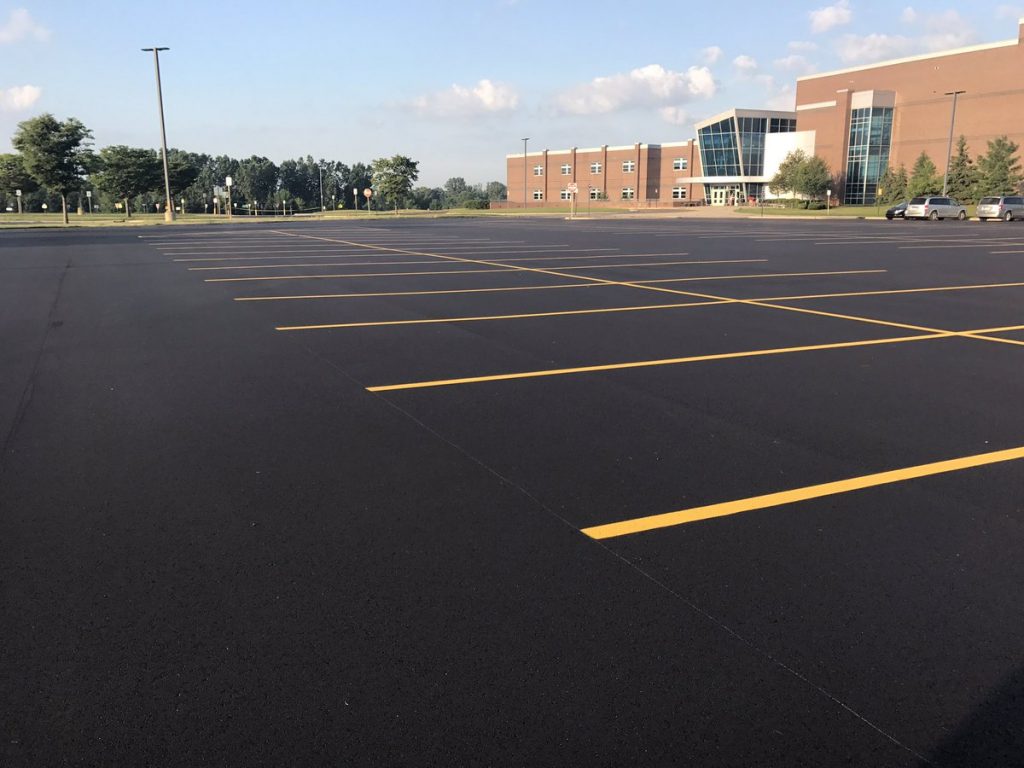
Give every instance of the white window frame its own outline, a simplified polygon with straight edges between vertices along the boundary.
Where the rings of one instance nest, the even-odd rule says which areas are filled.
[[[673,171],[682,171],[688,169],[688,158],[675,158],[673,161]]]
[[[621,189],[621,200],[631,200],[635,199],[635,191],[632,187],[627,187]]]
[[[571,195],[567,188],[560,191],[560,199],[564,201],[565,200],[571,200]]]
[[[602,172],[602,163],[594,161],[590,165],[590,173],[593,175],[600,175]]]
[[[636,166],[636,162],[632,160],[622,161],[622,173],[631,173],[635,172]]]
[[[600,199],[600,196],[602,191],[600,188],[592,187],[589,190],[589,199],[596,200]]]
[[[544,199],[544,191],[536,188],[533,192],[533,200],[539,201]]]
[[[672,188],[672,199],[677,200],[684,200],[688,199],[687,189],[684,187],[677,187]]]
[[[544,176],[544,170],[543,165],[535,165],[533,169],[533,174],[535,177]]]
[[[563,164],[561,167],[561,175],[566,176],[571,175],[572,171],[572,166],[569,164]]]

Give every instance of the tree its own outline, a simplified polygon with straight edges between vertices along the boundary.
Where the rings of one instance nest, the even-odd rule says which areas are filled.
[[[98,188],[124,203],[127,216],[131,217],[130,198],[159,189],[162,179],[162,164],[156,152],[150,149],[134,148],[123,145],[113,145],[99,151],[99,162],[100,170],[93,174],[93,180]]]
[[[468,190],[468,185],[463,177],[452,177],[447,180],[444,186],[444,190],[447,196],[454,200],[458,198]]]
[[[253,156],[238,163],[237,178],[236,184],[240,194],[251,204],[255,204],[259,206],[268,204],[272,199],[278,184],[278,167],[266,157]]]
[[[827,163],[821,157],[813,156],[804,160],[797,169],[794,190],[798,193],[814,200],[824,197],[827,190],[833,186],[833,180],[831,171]]]
[[[979,177],[978,170],[967,152],[967,144],[965,136],[961,135],[958,139],[956,146],[956,153],[951,160],[947,174],[947,193],[961,202],[976,202],[976,195]]]
[[[396,155],[390,158],[379,158],[374,160],[372,166],[373,185],[378,193],[392,204],[397,213],[399,205],[411,193],[412,183],[418,179],[418,162],[401,155]]]
[[[905,166],[901,164],[895,172],[888,165],[877,183],[878,189],[877,202],[881,204],[893,204],[904,200],[907,196],[908,177]]]
[[[801,150],[796,150],[789,153],[780,165],[778,170],[769,183],[769,188],[773,194],[780,195],[787,192],[792,193],[796,191],[801,166],[806,162],[808,156]]]
[[[486,193],[489,201],[502,201],[507,199],[507,189],[506,185],[498,181],[490,181],[486,187]]]
[[[347,194],[352,195],[355,203],[355,207],[358,208],[362,190],[371,186],[371,168],[364,163],[358,162],[346,169],[347,172],[343,179],[343,183],[348,190]]]
[[[942,181],[938,174],[934,164],[926,152],[922,151],[915,163],[909,179],[907,192],[910,197],[924,196],[938,194],[942,187]]]
[[[201,170],[200,156],[195,154],[178,150],[168,150],[168,173],[170,190],[173,196],[180,194],[193,185],[198,178]]]
[[[988,153],[978,157],[978,167],[980,179],[979,188],[980,195],[985,196],[1016,192],[1024,177],[1021,173],[1021,164],[1016,155],[1019,146],[1004,135],[988,142]]]
[[[47,113],[20,123],[11,141],[14,148],[22,154],[26,170],[35,181],[60,195],[64,224],[68,223],[67,194],[81,185],[90,153],[89,146],[92,134],[77,118],[69,118],[61,123],[51,114]]]
[[[410,194],[412,207],[421,210],[440,210],[444,208],[445,196],[445,190],[441,188],[433,188],[422,186],[413,189]]]

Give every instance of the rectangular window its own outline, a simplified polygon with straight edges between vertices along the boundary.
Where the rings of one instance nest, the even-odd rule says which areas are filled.
[[[543,200],[543,191],[538,189],[533,191],[533,199],[536,200]]]
[[[590,166],[590,170],[591,174],[600,174],[602,171],[602,166],[600,162],[593,162]]]
[[[622,164],[622,171],[625,173],[631,173],[635,171],[635,162],[630,160],[631,161],[624,161]]]
[[[622,188],[621,193],[621,199],[626,200],[630,200],[634,199],[635,195],[634,188]]]
[[[571,196],[570,192],[566,189],[562,189],[560,192],[560,200],[570,200]]]
[[[571,175],[572,169],[571,164],[563,164],[561,167],[561,175],[566,176]]]
[[[533,171],[533,176],[543,176],[543,170],[544,170],[542,165],[535,165]]]
[[[674,187],[672,190],[672,198],[678,200],[683,199],[687,199],[687,192],[686,188],[682,187]]]
[[[673,161],[673,170],[678,171],[687,170],[688,166],[688,158],[675,158]]]
[[[601,191],[599,188],[595,188],[591,187],[589,190],[589,196],[591,200],[596,200],[601,199]]]

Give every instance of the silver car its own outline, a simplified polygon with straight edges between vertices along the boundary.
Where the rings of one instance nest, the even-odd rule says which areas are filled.
[[[929,196],[927,197],[915,197],[910,200],[905,213],[905,219],[923,219],[938,220],[946,218],[956,218],[960,220],[966,220],[967,216],[966,208],[953,198],[938,196]]]
[[[1016,196],[1000,196],[998,197],[985,197],[980,200],[977,209],[977,217],[983,221],[994,218],[1009,221],[1024,218],[1024,197]]]

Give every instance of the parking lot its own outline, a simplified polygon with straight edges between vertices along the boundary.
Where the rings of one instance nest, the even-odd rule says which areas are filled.
[[[148,764],[879,766],[1013,765],[1024,751],[1024,558],[1024,225],[1013,223],[689,219],[511,220],[357,221],[75,232],[6,232],[0,255],[0,437],[0,566],[3,765]]]

